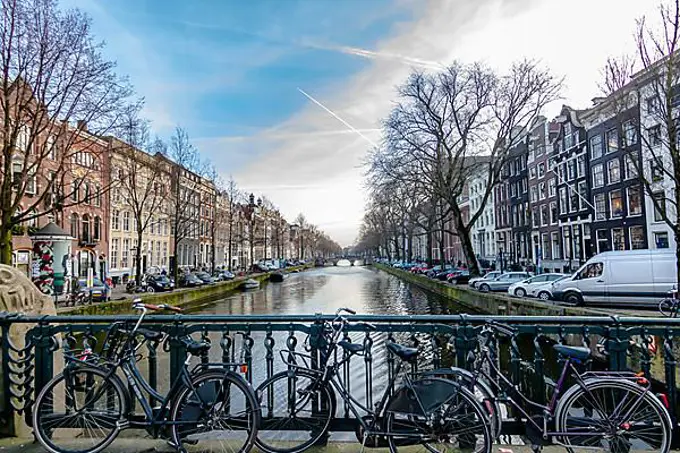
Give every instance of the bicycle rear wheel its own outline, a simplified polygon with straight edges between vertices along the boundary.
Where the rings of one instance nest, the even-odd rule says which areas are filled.
[[[410,453],[448,453],[465,451],[477,453],[490,453],[493,442],[491,428],[485,410],[470,391],[464,388],[459,384],[448,380],[436,378],[425,378],[413,383],[414,390],[408,390],[406,395],[412,395],[406,399],[415,400],[415,394],[421,402],[425,399],[437,398],[436,404],[425,404],[425,413],[419,414],[412,411],[404,412],[388,409],[385,424],[390,452],[398,453],[400,447]],[[402,406],[400,410],[404,409],[403,404],[394,404],[390,400],[387,407],[393,409],[397,406]],[[400,393],[395,393],[393,399]]]
[[[658,306],[658,310],[663,316],[668,317],[678,317],[678,303],[673,299],[665,299],[660,302]]]
[[[262,414],[262,422],[255,443],[262,450],[273,453],[297,453],[305,450],[316,443],[327,433],[330,422],[335,413],[336,405],[335,394],[329,386],[319,384],[320,375],[299,369],[277,373],[261,384],[256,391]]]
[[[556,411],[556,431],[563,434],[562,443],[568,447],[597,448],[616,453],[643,450],[651,450],[663,453],[669,452],[672,432],[669,415],[657,397],[635,383],[621,380],[587,381],[585,388],[576,385],[561,398]]]
[[[39,394],[33,409],[33,422],[34,434],[43,447],[53,453],[94,453],[104,450],[116,437],[119,431],[119,421],[123,419],[127,413],[127,401],[125,393],[118,380],[107,376],[108,371],[87,367],[69,368],[51,380]]]
[[[174,444],[190,451],[191,446],[196,445],[199,452],[248,452],[252,447],[259,423],[259,410],[253,389],[244,380],[230,372],[215,370],[210,370],[192,377],[192,386],[181,389],[172,406],[169,418],[172,422],[172,437]]]

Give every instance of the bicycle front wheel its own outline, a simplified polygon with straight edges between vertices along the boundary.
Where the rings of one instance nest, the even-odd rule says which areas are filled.
[[[678,313],[678,305],[674,299],[665,299],[660,302],[658,306],[658,310],[663,316],[668,317],[677,317]]]
[[[105,449],[116,437],[119,431],[119,421],[123,419],[127,413],[127,399],[119,381],[109,376],[107,371],[88,367],[67,368],[49,382],[39,394],[33,409],[33,422],[34,434],[41,445],[51,453],[96,453]]]
[[[185,387],[179,391],[171,409],[170,416],[172,423],[172,438],[175,445],[182,446],[188,450],[190,446],[197,445],[198,451],[205,452],[248,452],[252,447],[259,423],[259,411],[253,390],[245,380],[230,372],[212,370],[198,374],[192,378],[191,387]]]
[[[562,443],[566,446],[576,448],[595,448],[616,453],[643,450],[651,450],[663,453],[669,452],[671,439],[671,427],[669,415],[657,397],[635,383],[629,381],[611,380],[588,381],[584,387],[576,386],[569,390],[560,401],[556,413],[556,431],[562,434]]]
[[[273,453],[297,453],[305,450],[316,443],[327,433],[330,422],[335,413],[336,404],[335,395],[330,387],[319,383],[320,375],[300,369],[277,373],[261,384],[256,391],[262,414],[262,421],[255,444],[263,451]]]
[[[490,453],[493,441],[490,423],[484,409],[471,392],[457,383],[438,378],[425,378],[413,383],[413,389],[404,389],[394,395],[388,405],[385,424],[390,453],[398,453],[400,447],[411,453],[448,453],[465,451],[479,453]],[[402,401],[418,401],[417,406],[411,403],[395,402],[400,396],[406,398]],[[421,406],[425,409],[423,413],[418,413]]]

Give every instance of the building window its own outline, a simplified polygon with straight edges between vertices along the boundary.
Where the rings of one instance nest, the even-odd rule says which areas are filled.
[[[98,207],[101,207],[101,188],[99,185],[95,185],[94,188],[94,205]]]
[[[608,180],[608,184],[618,183],[621,179],[620,170],[620,163],[619,159],[614,159],[608,162],[607,161]]]
[[[550,237],[548,233],[545,233],[541,234],[541,239],[542,247],[541,254],[543,259],[551,259],[551,248]]]
[[[531,179],[535,179],[536,177],[536,167],[531,167],[529,173],[529,178]]]
[[[560,163],[562,164],[558,164],[558,176],[560,181],[563,182],[566,180],[566,163]]]
[[[79,187],[80,185],[78,180],[77,179],[72,181],[71,186],[71,200],[75,202],[78,202],[79,198]]]
[[[88,214],[84,214],[82,220],[82,235],[81,240],[87,242],[87,243],[91,242],[92,237],[91,236],[91,230],[92,232],[90,218]]]
[[[647,129],[649,145],[653,147],[660,146],[662,142],[661,127],[659,124],[654,126]]]
[[[167,265],[168,251],[168,246],[167,242],[163,242],[162,247],[162,263],[161,261],[162,266],[166,266]]]
[[[627,189],[628,207],[628,214],[629,216],[642,214],[642,192],[640,186],[630,187]]]
[[[602,221],[606,220],[606,205],[605,194],[601,193],[594,196],[595,216],[595,221]]]
[[[545,182],[540,182],[538,188],[538,195],[540,200],[544,200],[546,197],[546,187]]]
[[[633,145],[637,143],[637,129],[635,123],[631,120],[627,120],[623,125],[623,130],[625,141],[625,146],[629,146]]]
[[[111,222],[111,226],[112,230],[119,230],[120,224],[120,214],[119,210],[113,209],[115,210],[112,210]]]
[[[644,228],[641,226],[633,226],[629,228],[630,240],[631,249],[635,250],[638,249],[644,249],[645,245]]]
[[[613,250],[617,251],[626,249],[625,246],[624,232],[623,228],[612,228],[612,236]]]
[[[554,197],[556,194],[556,180],[557,179],[553,178],[549,180],[549,197]]]
[[[655,232],[654,235],[655,242],[656,248],[660,249],[664,249],[669,248],[669,236],[667,232]]]
[[[547,226],[549,221],[548,214],[548,206],[546,205],[542,205],[540,209],[541,215],[541,225],[543,226]]]
[[[125,211],[123,214],[123,231],[130,231],[130,213],[129,211]]]
[[[602,163],[597,165],[592,166],[593,180],[593,187],[595,188],[604,186],[604,172]]]
[[[611,129],[606,132],[606,144],[607,148],[606,153],[610,153],[618,151],[619,147],[618,138],[618,131],[615,129]]]
[[[568,180],[570,181],[575,179],[576,177],[576,160],[574,159],[570,159],[572,160],[569,160],[567,165],[568,169]]]
[[[540,222],[539,213],[538,208],[534,207],[532,210],[533,224],[534,227],[538,227]]]
[[[603,150],[602,135],[596,135],[590,139],[591,159],[595,159],[600,158],[603,154]]]
[[[658,96],[654,96],[647,99],[647,109],[648,113],[652,115],[657,114],[659,113],[660,107],[660,100]]]
[[[564,240],[563,242],[564,248],[564,259],[574,259],[572,252],[571,230],[569,226],[564,226],[566,227],[562,227],[562,232]]]
[[[612,218],[622,217],[624,214],[623,208],[622,193],[620,189],[611,191],[609,194],[610,206],[610,214]]]
[[[660,158],[654,158],[649,160],[652,182],[658,182],[663,181],[664,177],[663,162]]]
[[[557,203],[553,201],[553,202],[550,203],[550,216],[551,216],[550,220],[551,224],[557,224],[558,222],[558,216]]]
[[[628,154],[624,156],[625,168],[625,175],[626,179],[633,179],[638,177],[638,172],[632,155]]]
[[[597,253],[607,252],[611,250],[609,246],[610,242],[609,241],[608,230],[596,230]]]
[[[577,157],[577,175],[579,178],[584,176],[585,174],[585,163],[586,165],[585,159],[585,155],[581,155]]]
[[[72,213],[70,217],[70,233],[71,237],[76,238],[80,237],[79,236],[79,218],[77,214],[76,213]]]
[[[540,178],[544,177],[546,171],[544,162],[542,162],[538,164],[538,177]]]
[[[535,203],[537,200],[537,188],[536,186],[532,186],[530,190],[530,199],[532,203]]]
[[[116,269],[118,268],[119,246],[119,241],[121,241],[117,238],[113,238],[111,244],[111,262],[110,264],[111,268]]]
[[[653,195],[656,202],[654,208],[654,221],[659,222],[664,220],[666,209],[665,195],[664,192],[657,192]]]
[[[567,214],[568,198],[567,191],[566,187],[563,187],[559,189],[560,194],[560,214]]]
[[[587,184],[585,181],[580,181],[578,184],[579,201],[579,205],[581,210],[586,209],[586,207],[585,203],[588,197]]]
[[[553,259],[562,259],[561,249],[560,242],[559,233],[557,232],[553,232],[551,233],[552,245],[552,255]]]
[[[123,239],[123,245],[121,259],[121,268],[125,268],[129,267],[129,260],[130,244],[130,240],[126,238],[127,239]]]
[[[101,219],[98,215],[94,217],[93,230],[93,240],[98,241],[102,238],[100,237],[101,231]]]
[[[575,188],[570,188],[570,212],[575,212],[579,210],[579,197],[577,192]]]

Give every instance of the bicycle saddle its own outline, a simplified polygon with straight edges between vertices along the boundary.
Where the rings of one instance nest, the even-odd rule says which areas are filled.
[[[419,352],[417,348],[413,348],[401,345],[396,343],[388,342],[386,346],[389,351],[396,355],[401,359],[408,362],[413,362],[417,357]]]
[[[591,353],[590,348],[571,346],[564,345],[558,344],[553,345],[553,349],[564,356],[584,361],[590,357]]]
[[[359,353],[364,351],[364,345],[360,343],[352,343],[345,340],[343,340],[336,343],[341,347],[349,352],[354,353]]]
[[[163,333],[161,332],[151,330],[143,328],[139,328],[137,331],[137,335],[141,335],[148,341],[160,341],[163,337]]]
[[[208,352],[211,346],[210,343],[204,342],[200,342],[189,339],[182,341],[188,353],[192,355],[201,355]]]

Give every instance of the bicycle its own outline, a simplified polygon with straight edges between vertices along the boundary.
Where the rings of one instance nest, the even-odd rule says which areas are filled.
[[[680,312],[680,301],[678,298],[678,289],[674,287],[674,288],[668,291],[669,297],[661,301],[658,306],[658,311],[664,316],[673,318],[678,317],[678,313]]]
[[[546,406],[531,400],[503,374],[493,358],[490,347],[497,333],[510,337],[516,333],[512,327],[494,322],[483,326],[480,333],[480,348],[472,372],[472,379],[467,379],[464,385],[475,389],[475,393],[487,392],[482,398],[493,403],[494,413],[490,414],[490,422],[499,434],[503,420],[497,408],[499,403],[507,404],[517,411],[518,416],[526,425],[526,433],[536,453],[551,439],[557,444],[566,447],[571,452],[574,448],[603,449],[615,452],[626,452],[646,447],[664,453],[669,452],[672,433],[672,422],[665,403],[651,391],[651,384],[646,378],[631,372],[579,372],[575,366],[590,359],[591,351],[587,348],[557,344],[552,347],[566,359],[550,401]],[[569,376],[577,382],[565,390],[565,383]],[[469,376],[469,371],[453,368],[458,372]],[[541,414],[532,417],[531,412]],[[432,373],[443,373],[442,369]]]
[[[343,313],[354,315],[354,311],[344,308],[337,311],[333,322],[324,322],[319,350],[319,367],[309,368],[306,363],[313,356],[291,351],[281,351],[281,355],[288,364],[288,370],[274,375],[259,386],[256,391],[262,414],[261,424],[254,444],[263,451],[273,453],[299,453],[316,444],[327,435],[337,407],[336,394],[346,403],[357,422],[356,437],[363,447],[389,447],[390,452],[397,453],[402,446],[408,446],[408,452],[415,452],[418,445],[428,452],[443,452],[463,448],[480,453],[491,452],[492,436],[484,411],[471,392],[454,381],[431,376],[425,377],[404,375],[402,386],[391,392],[404,363],[414,363],[418,357],[418,349],[388,342],[385,347],[398,359],[397,366],[378,404],[373,408],[366,407],[352,396],[338,376],[339,369],[353,357],[363,355],[364,345],[339,339],[350,323]],[[346,353],[343,359],[332,360],[339,347]],[[376,330],[375,325],[360,323],[365,329]]]
[[[181,309],[165,305],[149,305],[137,299],[133,303],[133,308],[142,312],[132,330],[124,330],[125,323],[114,323],[107,334],[101,356],[88,349],[67,357],[64,370],[47,383],[37,397],[33,411],[33,426],[36,438],[45,449],[52,453],[97,453],[107,448],[122,430],[129,428],[146,429],[154,438],[165,437],[178,452],[185,452],[188,445],[199,444],[203,451],[225,451],[246,453],[251,449],[256,435],[260,414],[254,391],[245,379],[234,370],[246,365],[235,363],[201,363],[189,369],[192,357],[206,358],[211,345],[206,342],[197,342],[188,337],[181,339],[188,353],[178,376],[171,385],[168,393],[165,397],[152,388],[142,376],[137,366],[137,350],[147,342],[158,344],[168,338],[164,333],[141,328],[142,322],[149,311],[171,310],[179,313]],[[144,410],[141,416],[136,415],[131,405],[132,395]],[[128,386],[124,385],[121,371]]]

